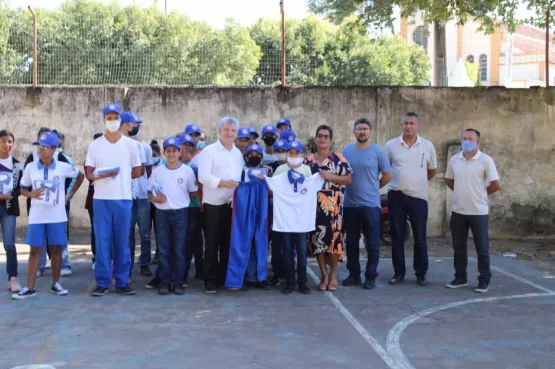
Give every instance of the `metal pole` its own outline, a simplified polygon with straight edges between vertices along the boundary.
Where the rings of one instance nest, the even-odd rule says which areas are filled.
[[[550,25],[549,27],[550,19],[550,14],[553,1],[554,0],[550,0],[547,6],[546,15],[546,29],[545,52],[545,78],[546,80],[545,87],[549,87],[550,83],[549,74],[549,45],[551,40],[550,39]]]
[[[285,30],[285,23],[284,4],[284,0],[280,0],[281,18],[281,86],[285,88],[286,82],[286,51]]]
[[[165,0],[165,14],[168,15],[167,0]]]
[[[33,78],[33,87],[36,87],[38,78],[37,74],[38,54],[37,50],[38,46],[37,37],[37,33],[36,16],[34,12],[31,8],[32,7],[28,6],[28,9],[32,15],[33,21]]]

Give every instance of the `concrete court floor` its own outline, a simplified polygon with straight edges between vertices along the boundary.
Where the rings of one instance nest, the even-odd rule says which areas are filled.
[[[50,273],[38,280],[39,296],[23,301],[12,301],[5,289],[0,298],[0,368],[150,368],[304,368],[370,368],[374,369],[447,368],[468,369],[550,368],[555,360],[555,277],[511,260],[495,257],[491,261],[496,267],[489,294],[477,294],[472,289],[476,282],[476,261],[469,261],[469,288],[448,291],[443,285],[452,278],[452,258],[430,258],[429,287],[418,287],[410,275],[403,285],[389,286],[386,281],[391,277],[391,259],[381,259],[377,288],[366,292],[359,287],[341,288],[334,293],[316,291],[318,269],[314,261],[310,261],[309,282],[314,289],[310,297],[296,293],[285,297],[277,290],[224,291],[210,296],[203,292],[201,282],[193,281],[185,296],[162,296],[143,288],[149,278],[135,277],[134,285],[139,294],[126,297],[111,293],[101,298],[90,297],[87,292],[92,286],[92,273],[89,262],[74,262],[74,275],[61,281],[70,292],[68,296],[60,297],[49,294]],[[20,276],[26,276],[26,262],[20,262]],[[0,276],[5,281],[5,266],[2,262]],[[347,272],[343,263],[340,278],[346,277]]]

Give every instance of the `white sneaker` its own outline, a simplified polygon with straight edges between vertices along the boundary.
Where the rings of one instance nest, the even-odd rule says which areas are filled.
[[[68,293],[68,291],[63,288],[59,282],[57,282],[51,287],[50,292],[59,296],[67,295]]]
[[[36,296],[37,291],[35,290],[30,289],[27,287],[25,287],[19,292],[11,295],[11,298],[15,300],[22,300],[27,298]]]
[[[51,269],[51,260],[47,260],[45,265],[45,269]]]
[[[62,268],[61,271],[60,275],[63,277],[70,276],[72,275],[72,270],[69,268]]]

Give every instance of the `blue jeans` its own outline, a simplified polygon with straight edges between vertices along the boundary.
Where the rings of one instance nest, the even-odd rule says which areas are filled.
[[[408,196],[400,191],[388,191],[388,205],[390,213],[390,222],[392,233],[392,261],[395,275],[400,275],[404,276],[406,272],[404,246],[407,217],[409,219],[413,233],[414,241],[414,251],[413,266],[416,276],[424,277],[428,270],[428,254],[426,233],[428,214],[428,202],[425,200]]]
[[[140,267],[150,266],[151,261],[151,231],[150,224],[151,220],[150,215],[150,199],[134,199],[133,202],[131,218],[131,225],[129,237],[129,242],[131,257],[131,265],[130,274],[133,268],[135,257],[135,250],[136,246],[135,241],[135,226],[138,225],[141,241],[141,252],[139,260]]]
[[[295,280],[294,263],[293,250],[296,249],[297,261],[297,273],[299,286],[306,285],[307,281],[307,233],[291,233],[275,232],[279,233],[279,237],[283,248],[283,270],[287,285],[291,287],[295,286]]]
[[[156,240],[158,245],[159,255],[159,263],[156,273],[162,284],[166,285],[173,283],[180,285],[184,284],[185,272],[185,250],[187,237],[188,213],[188,208],[173,210],[156,210]]]
[[[378,207],[370,207],[364,206],[362,207],[344,207],[344,221],[347,239],[346,243],[347,253],[347,268],[352,276],[356,278],[360,278],[360,260],[359,243],[362,230],[362,232],[366,240],[368,258],[365,271],[365,278],[374,278],[378,276],[377,270],[380,254],[380,232],[379,234],[381,209]]]
[[[2,239],[4,246],[6,254],[6,271],[8,276],[8,280],[12,277],[18,277],[18,267],[17,254],[15,244],[16,216],[7,214],[7,208],[4,206],[0,206],[0,223],[2,230]]]

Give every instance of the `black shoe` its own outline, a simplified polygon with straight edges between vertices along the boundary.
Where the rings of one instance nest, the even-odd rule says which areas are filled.
[[[216,283],[207,281],[205,283],[205,293],[212,294],[218,293],[217,292]]]
[[[156,289],[160,287],[161,281],[158,277],[155,277],[149,281],[145,286],[146,289]]]
[[[91,294],[92,296],[97,297],[103,296],[107,293],[108,293],[109,290],[110,289],[97,286],[93,291]]]
[[[362,287],[362,288],[368,290],[375,288],[375,278],[366,278],[364,283]]]
[[[173,293],[176,295],[184,295],[185,293],[185,289],[182,285],[176,284],[173,289]]]
[[[311,294],[311,289],[306,285],[299,285],[298,291],[303,294]]]
[[[170,292],[170,286],[167,284],[163,285],[160,285],[158,292],[158,294],[163,295],[168,295]]]
[[[148,266],[145,266],[140,268],[140,275],[145,277],[149,277],[153,276],[153,274]]]
[[[446,288],[455,289],[468,286],[468,284],[467,280],[459,277],[457,277],[452,281],[450,282],[445,285]]]
[[[268,281],[261,281],[260,283],[259,281],[258,287],[262,290],[270,290],[271,288],[271,286],[266,282]]]
[[[404,280],[404,275],[394,275],[394,276],[389,282],[390,285],[395,285],[403,282]]]
[[[481,293],[485,293],[489,291],[489,283],[486,282],[482,280],[480,280],[478,285],[476,289],[475,287],[475,292]]]
[[[352,276],[354,275],[349,275],[342,283],[343,286],[350,286],[359,285],[362,283],[360,277]]]
[[[128,285],[125,286],[120,288],[116,288],[115,292],[121,294],[126,295],[135,295],[136,293],[136,291]]]
[[[420,286],[427,286],[429,285],[429,281],[427,280],[426,276],[417,276],[417,284]]]
[[[280,278],[278,276],[274,275],[271,280],[271,282],[270,282],[272,286],[279,286],[280,284]]]
[[[281,291],[283,295],[284,294],[289,294],[293,293],[295,289],[294,286],[287,286]]]
[[[154,265],[158,265],[159,263],[159,259],[157,258],[153,258],[151,264]]]

